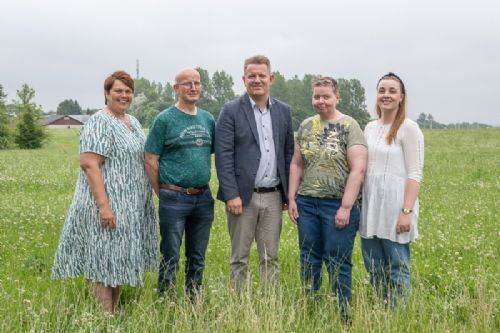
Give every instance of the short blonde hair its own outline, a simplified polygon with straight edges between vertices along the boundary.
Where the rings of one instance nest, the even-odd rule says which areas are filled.
[[[336,96],[339,96],[339,88],[338,81],[332,77],[326,76],[320,76],[312,81],[311,85],[313,90],[316,87],[331,87],[333,91]]]

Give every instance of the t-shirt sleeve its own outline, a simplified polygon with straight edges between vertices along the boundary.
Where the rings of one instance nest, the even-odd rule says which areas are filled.
[[[164,134],[167,130],[167,126],[161,118],[157,117],[154,121],[150,127],[148,136],[145,145],[145,152],[151,153],[157,155],[161,155],[163,150],[164,144]]]
[[[367,146],[365,138],[363,132],[360,127],[356,120],[352,119],[350,119],[350,129],[348,135],[348,141],[347,148],[349,148],[352,146],[356,145],[360,145]]]
[[[80,154],[89,152],[98,154],[109,158],[111,147],[111,143],[112,139],[110,133],[110,129],[108,125],[105,120],[99,115],[93,115],[87,122],[83,127],[80,136]]]
[[[422,133],[420,129],[415,122],[405,124],[404,134],[402,137],[401,142],[403,150],[405,163],[405,167],[407,172],[407,177],[416,181],[421,182],[423,174],[424,156],[424,138]]]

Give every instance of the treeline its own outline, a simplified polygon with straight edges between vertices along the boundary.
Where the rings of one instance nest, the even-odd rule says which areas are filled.
[[[164,85],[158,82],[150,81],[144,78],[135,79],[135,98],[129,112],[137,118],[143,126],[148,127],[156,115],[165,108],[175,103],[175,95],[172,84],[168,82]],[[311,103],[312,92],[311,87],[311,82],[317,75],[306,74],[302,79],[297,76],[287,80],[280,72],[275,72],[275,78],[271,88],[271,95],[291,105],[294,128],[296,129],[305,118],[313,114]],[[216,119],[224,103],[237,97],[233,89],[234,81],[232,77],[224,71],[216,71],[211,75],[207,70],[198,67],[202,84],[202,95],[197,105],[213,114]],[[354,117],[363,128],[369,120],[370,116],[366,109],[365,100],[365,91],[358,79],[344,79],[340,78],[339,85],[341,100],[338,107],[340,111]]]
[[[47,139],[47,134],[44,127],[41,122],[44,116],[42,108],[34,103],[35,90],[25,83],[16,93],[17,98],[13,102],[13,104],[6,104],[6,95],[3,90],[3,86],[0,84],[0,149],[4,149],[16,147],[23,149],[33,149],[40,148]]]
[[[467,122],[457,123],[444,124],[437,122],[431,114],[420,113],[419,118],[418,116],[417,122],[420,128],[425,129],[423,128],[430,129],[444,129],[467,128],[490,128],[493,126],[476,122],[472,123]]]
[[[41,121],[45,115],[41,107],[34,102],[35,90],[25,83],[16,93],[17,98],[10,104],[6,103],[6,96],[0,84],[0,150],[17,146],[24,149],[40,148],[47,139],[47,135]],[[135,82],[135,97],[129,111],[133,115],[139,120],[144,127],[148,127],[159,112],[174,104],[176,99],[172,83],[168,82],[164,84],[139,77]],[[277,70],[271,89],[271,95],[289,104],[292,109],[293,126],[296,130],[300,123],[306,118],[314,114],[311,104],[312,91],[311,82],[319,75],[307,74],[301,78],[296,75],[288,80]],[[202,94],[198,105],[213,114],[216,119],[224,103],[237,97],[233,89],[234,81],[232,77],[223,70],[211,74],[205,69],[198,67],[203,87]],[[339,111],[354,117],[363,129],[370,119],[365,102],[365,90],[358,79],[338,78],[341,101],[338,106]],[[421,128],[439,129],[452,128],[484,128],[493,126],[479,123],[463,123],[445,124],[437,122],[431,114],[420,113],[417,122]],[[76,100],[66,99],[59,104],[56,111],[52,111],[47,114],[73,115],[86,114],[94,114],[98,109],[83,109]]]

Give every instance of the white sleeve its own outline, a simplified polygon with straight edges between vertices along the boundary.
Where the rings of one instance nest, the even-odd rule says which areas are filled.
[[[423,175],[424,155],[424,138],[420,129],[416,123],[412,121],[405,121],[404,135],[402,137],[402,145],[404,154],[405,166],[407,173],[407,177],[420,183]]]

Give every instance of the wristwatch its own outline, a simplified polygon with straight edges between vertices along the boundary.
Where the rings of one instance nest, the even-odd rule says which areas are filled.
[[[412,213],[413,211],[412,209],[406,208],[402,208],[402,210],[401,210],[404,215],[408,215]]]

